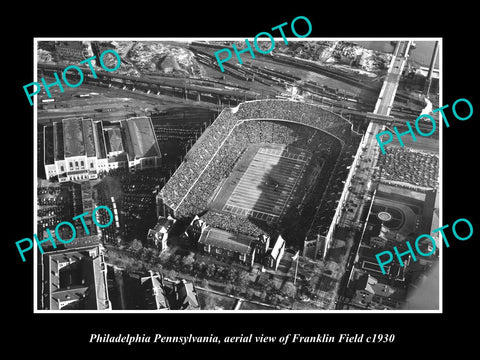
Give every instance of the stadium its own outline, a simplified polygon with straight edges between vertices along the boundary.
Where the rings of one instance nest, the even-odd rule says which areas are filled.
[[[265,235],[272,237],[282,235],[289,247],[302,250],[308,241],[322,242],[321,247],[326,250],[331,239],[337,206],[351,165],[362,136],[353,131],[351,123],[339,115],[318,106],[290,100],[272,99],[243,102],[234,108],[225,108],[189,151],[181,164],[158,194],[157,203],[159,214],[169,214],[178,219],[190,219],[197,215],[209,226],[235,234],[242,234],[254,237]]]

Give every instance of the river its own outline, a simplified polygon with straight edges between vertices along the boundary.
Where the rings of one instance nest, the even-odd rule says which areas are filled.
[[[419,63],[424,66],[429,66],[433,52],[435,41],[415,41],[416,45],[415,49],[411,50],[410,54],[410,58],[414,61]],[[393,47],[389,41],[358,41],[352,40],[357,44],[370,50],[385,52],[392,52]],[[437,56],[435,67],[438,68],[439,66],[439,56]]]

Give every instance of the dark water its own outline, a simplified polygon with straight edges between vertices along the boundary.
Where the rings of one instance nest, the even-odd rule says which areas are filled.
[[[429,66],[433,52],[435,41],[415,41],[416,45],[415,49],[411,50],[410,54],[410,58],[416,62],[424,66]],[[393,47],[390,43],[390,41],[354,41],[355,43],[368,49],[378,51],[385,52],[389,53],[393,51]],[[435,67],[439,68],[439,56],[437,56]]]

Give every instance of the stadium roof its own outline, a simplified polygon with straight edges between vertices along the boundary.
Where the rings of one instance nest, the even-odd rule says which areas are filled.
[[[48,126],[44,126],[44,162],[46,165],[50,164],[54,164],[54,154],[55,156],[54,149],[54,137],[53,126],[51,125],[46,125]]]
[[[85,150],[87,157],[95,157],[96,155],[95,140],[94,136],[93,123],[91,119],[84,119],[82,120],[83,126],[83,131],[85,147]]]
[[[62,122],[63,126],[64,142],[64,147],[65,157],[81,156],[85,155],[84,132],[82,124],[82,118],[72,118],[68,119],[63,119]]]
[[[360,136],[354,131],[351,123],[341,116],[317,105],[297,101],[281,99],[269,99],[267,100],[251,100],[240,104],[238,109],[236,109],[235,116],[237,120],[263,120],[268,119],[282,121],[288,121],[312,127],[325,132],[333,136],[345,144],[347,139],[353,134]]]
[[[221,230],[214,228],[209,228],[203,232],[199,240],[199,243],[212,246],[223,249],[243,254],[248,254],[251,250],[251,243],[256,239],[246,235],[234,234]]]
[[[59,122],[55,122],[53,123],[54,133],[54,157],[55,161],[64,159],[64,155],[63,134],[63,123]]]
[[[120,152],[124,151],[124,149],[122,141],[121,130],[119,126],[117,125],[118,126],[105,128],[106,141],[107,149],[108,152],[115,152],[120,151]]]
[[[106,157],[106,148],[103,130],[102,122],[100,121],[94,123],[93,132],[94,130],[95,147],[97,151],[97,158],[100,159],[105,159]]]
[[[122,126],[128,131],[125,131],[126,150],[131,158],[154,157],[154,156],[161,157],[160,152],[156,138],[150,118],[146,117],[138,117],[136,118],[132,118],[122,121]]]

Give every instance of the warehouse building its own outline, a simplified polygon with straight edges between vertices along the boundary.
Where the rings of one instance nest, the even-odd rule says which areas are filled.
[[[161,161],[161,155],[150,117],[137,117],[114,122],[104,126],[103,121],[92,121],[92,119],[74,118],[64,119],[60,122],[55,122],[44,127],[44,159],[45,173],[48,180],[58,176],[59,182],[74,181],[85,181],[98,178],[99,174],[104,173],[111,169],[120,168],[127,168],[132,172],[143,169],[160,167]]]

